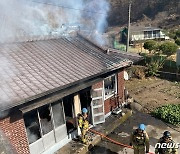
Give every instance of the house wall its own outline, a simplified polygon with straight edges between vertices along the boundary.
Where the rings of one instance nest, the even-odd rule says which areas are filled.
[[[125,85],[124,76],[124,70],[118,73],[118,82],[117,80],[118,84],[117,83],[118,87],[117,90],[118,88],[118,94],[120,97],[120,99],[121,97],[123,101],[124,99],[124,89]]]
[[[124,99],[124,70],[123,70],[117,74],[117,92],[120,98],[122,98],[123,101]],[[107,99],[104,101],[104,108],[105,114],[107,114],[113,109],[111,108],[115,109],[113,108],[117,107],[117,105],[114,100],[113,102],[111,99],[111,97]],[[93,85],[92,88],[93,89],[103,88],[103,81],[102,81],[100,82],[99,82]]]
[[[121,100],[124,100],[124,71],[122,71],[118,73],[117,78],[117,92],[119,97],[123,99]],[[105,100],[104,105],[105,110],[105,114],[107,114],[113,109],[116,107],[117,107],[117,105],[114,100],[113,102],[111,98],[109,98]]]
[[[10,116],[0,120],[0,127],[9,140],[15,150],[18,154],[28,154],[30,153],[28,141],[25,129],[25,127],[22,113],[20,111],[16,110],[10,114]],[[118,94],[120,97],[120,98],[124,99],[124,72],[123,70],[117,74],[117,88]],[[105,114],[108,114],[111,110],[111,109],[116,107],[118,105],[113,102],[109,100],[112,98],[109,98],[104,101],[104,106]],[[101,81],[97,83],[93,85],[92,84],[92,89],[104,88],[103,87],[103,81]]]
[[[144,40],[144,34],[132,34],[131,38],[131,42],[132,41]]]
[[[97,83],[93,85],[92,84],[92,89],[104,88],[103,87],[103,81],[101,81]]]
[[[4,133],[9,140],[13,147],[16,152],[13,152],[15,153],[17,152],[19,154],[29,154],[29,147],[27,138],[25,128],[23,117],[21,112],[20,111],[16,111],[11,114],[10,115],[10,116],[0,120],[0,128]]]

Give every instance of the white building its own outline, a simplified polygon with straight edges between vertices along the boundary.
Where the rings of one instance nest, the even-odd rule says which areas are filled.
[[[130,41],[134,42],[135,41],[139,41],[151,39],[159,39],[166,40],[170,38],[164,34],[160,28],[152,27],[131,27],[130,32]]]

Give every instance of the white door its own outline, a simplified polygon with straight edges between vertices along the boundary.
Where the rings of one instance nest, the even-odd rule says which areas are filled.
[[[94,125],[105,122],[104,104],[103,95],[103,88],[98,88],[100,89],[94,89],[91,91],[92,103],[91,101],[92,117],[93,125]]]

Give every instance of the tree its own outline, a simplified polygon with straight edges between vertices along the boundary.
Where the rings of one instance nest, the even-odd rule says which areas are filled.
[[[160,48],[160,49],[163,53],[164,54],[168,56],[172,56],[171,55],[176,53],[176,51],[178,48],[178,47],[175,43],[171,42],[163,42],[165,43],[161,44],[159,48]]]
[[[164,63],[166,58],[165,57],[161,57],[154,55],[155,56],[151,57],[150,62],[147,62],[146,64],[147,68],[146,75],[149,76],[158,76],[158,73],[159,69],[163,68]]]
[[[176,36],[179,37],[180,37],[180,30],[179,28],[176,32]]]
[[[176,44],[180,46],[180,38],[177,38],[175,41]]]
[[[143,45],[144,49],[150,50],[148,51],[152,52],[151,51],[156,49],[156,45],[157,45],[156,41],[152,40],[148,40],[144,43],[144,47]]]

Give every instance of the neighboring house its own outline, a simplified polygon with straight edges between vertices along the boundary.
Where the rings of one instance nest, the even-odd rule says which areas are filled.
[[[130,42],[139,41],[141,41],[151,39],[157,39],[166,40],[170,38],[164,34],[160,28],[152,27],[139,27],[131,26],[130,29]],[[128,28],[124,28],[121,32],[121,40],[124,42],[126,42],[127,38],[126,40],[127,36],[127,31],[126,29]]]
[[[77,114],[80,113],[82,108],[85,107],[89,109],[89,119],[92,125],[103,123],[106,117],[110,115],[111,111],[120,105],[124,100],[124,82],[123,73],[125,68],[131,66],[132,63],[138,61],[142,58],[138,55],[127,53],[121,53],[116,50],[107,49],[103,49],[92,42],[79,35],[77,36],[56,38],[26,42],[21,42],[4,44],[0,44],[0,70],[1,74],[0,79],[0,113],[7,113],[0,120],[0,128],[8,138],[16,152],[20,154],[37,154],[47,152],[51,149],[57,150],[74,138],[78,134],[76,120]],[[114,98],[118,98],[118,102]]]

